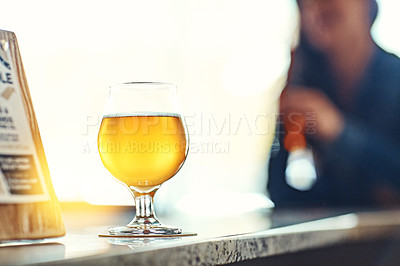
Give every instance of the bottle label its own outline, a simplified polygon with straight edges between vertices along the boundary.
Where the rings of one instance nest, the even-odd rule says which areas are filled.
[[[22,93],[15,67],[14,67],[8,41],[0,39],[0,203],[27,203],[31,202],[44,201],[49,199],[49,195],[33,139],[27,115],[24,106]]]

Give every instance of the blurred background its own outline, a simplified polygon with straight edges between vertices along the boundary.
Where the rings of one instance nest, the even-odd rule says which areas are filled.
[[[85,202],[102,205],[133,205],[133,200],[128,190],[114,180],[102,164],[98,154],[96,140],[109,84],[131,81],[162,81],[176,84],[190,133],[191,144],[188,159],[179,173],[163,185],[156,197],[159,212],[176,209],[195,215],[223,215],[269,207],[271,203],[266,196],[267,160],[273,137],[278,95],[284,86],[290,59],[290,50],[296,39],[298,27],[298,13],[295,0],[212,0],[88,1],[52,1],[48,0],[28,1],[0,1],[2,9],[1,29],[13,31],[17,34],[21,53],[38,121],[54,187],[60,200],[66,202]],[[387,51],[400,55],[400,37],[398,33],[400,2],[396,0],[380,0],[378,18],[372,30],[375,41]]]

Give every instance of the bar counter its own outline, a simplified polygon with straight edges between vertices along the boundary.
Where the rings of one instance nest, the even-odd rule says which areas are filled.
[[[160,218],[164,223],[180,226],[187,232],[196,232],[198,236],[166,238],[106,238],[97,236],[106,233],[108,227],[126,224],[132,217],[131,207],[113,207],[63,206],[63,213],[68,234],[61,238],[30,241],[8,242],[0,242],[0,265],[14,264],[73,265],[79,264],[95,265],[208,265],[236,263],[240,265],[254,265],[266,263],[285,265],[295,260],[297,265],[305,265],[322,260],[327,265],[339,263],[338,259],[345,259],[343,254],[351,253],[350,260],[375,263],[378,258],[381,265],[390,265],[399,259],[398,252],[390,252],[400,241],[400,210],[361,211],[313,209],[268,211],[234,216],[214,218],[184,216],[183,214],[169,215]]]

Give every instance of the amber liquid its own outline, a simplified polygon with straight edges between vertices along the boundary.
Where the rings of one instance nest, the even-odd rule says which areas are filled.
[[[116,178],[129,186],[139,187],[150,187],[159,185],[174,176],[178,171],[182,165],[186,157],[187,149],[187,141],[182,121],[179,115],[170,113],[140,113],[138,114],[122,114],[105,116],[102,121],[98,137],[98,147],[101,158],[104,165],[111,173]]]

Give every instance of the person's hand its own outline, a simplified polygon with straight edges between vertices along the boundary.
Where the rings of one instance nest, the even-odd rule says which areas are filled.
[[[294,87],[290,87],[285,89],[281,96],[280,111],[283,115],[287,117],[293,114],[301,114],[305,120],[305,124],[306,128],[305,132],[309,134],[315,134],[316,137],[324,141],[329,142],[333,141],[338,137],[344,126],[344,119],[342,114],[332,102],[321,92],[315,90],[304,88]],[[314,128],[308,128],[310,127],[316,127]]]

